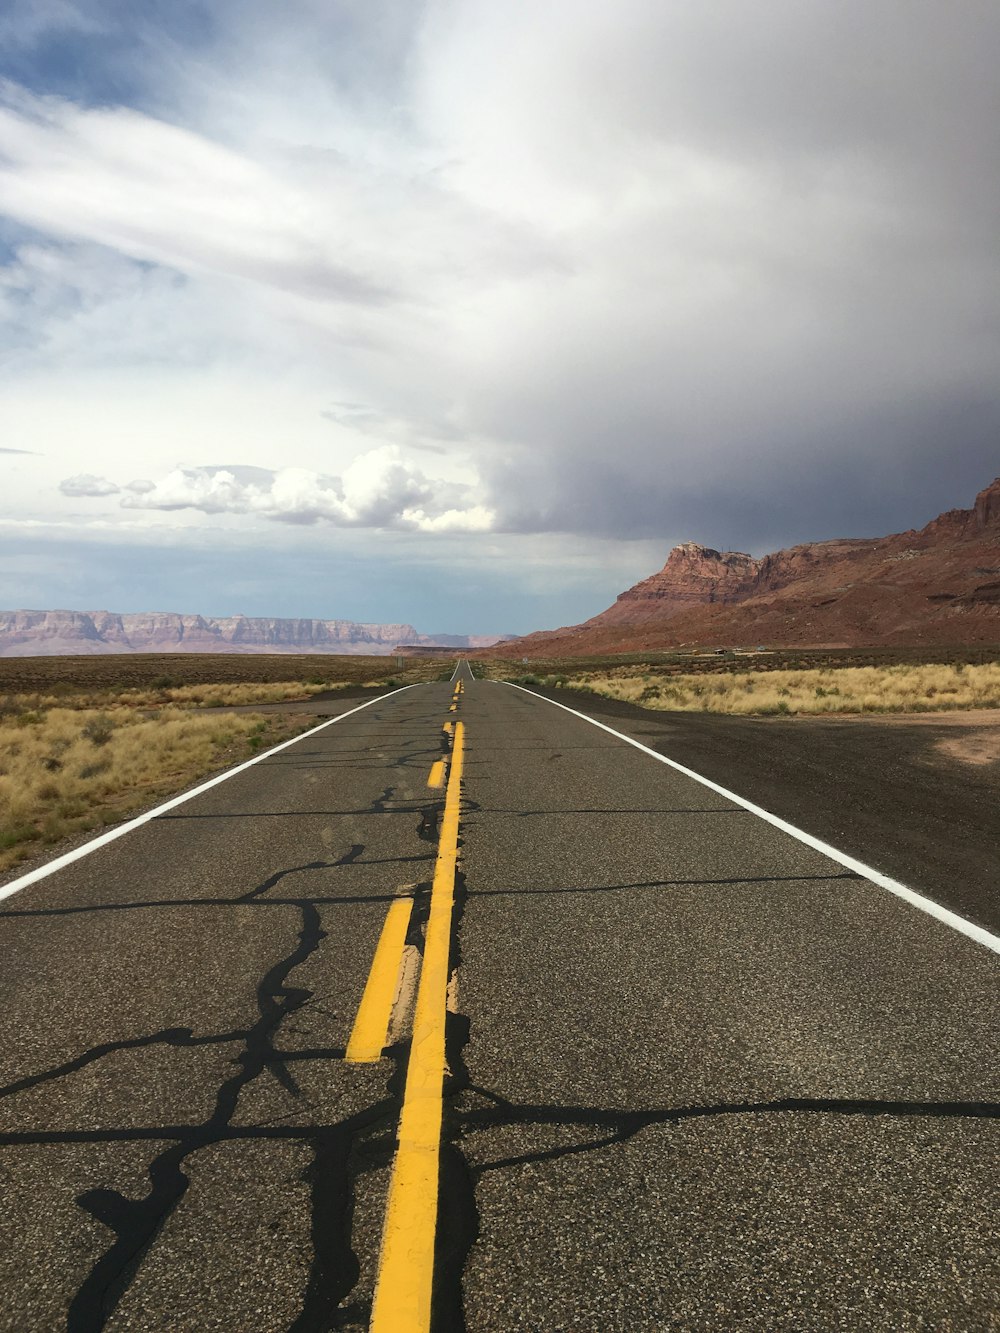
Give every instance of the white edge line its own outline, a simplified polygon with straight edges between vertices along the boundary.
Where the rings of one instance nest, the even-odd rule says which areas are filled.
[[[1000,954],[1000,936],[995,934],[835,848],[707,778],[626,735],[566,705],[512,682],[502,681],[494,683],[506,684],[565,711],[597,727],[721,795],[801,842],[907,902],[953,929],[994,952]]]
[[[0,887],[0,901],[7,899],[32,884],[52,874],[164,813],[190,800],[275,754],[364,709],[415,686],[407,685],[365,702],[269,749],[264,752],[217,775],[191,790],[173,798],[90,840],[84,844]]]

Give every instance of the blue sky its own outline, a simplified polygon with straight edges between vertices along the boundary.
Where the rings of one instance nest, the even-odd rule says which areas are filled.
[[[1000,96],[993,69],[1000,10],[971,0],[833,0],[691,5],[675,0],[564,0],[235,3],[14,0],[0,17],[0,449],[5,485],[0,520],[1,604],[316,616],[412,622],[425,631],[516,632],[574,622],[601,609],[684,539],[759,553],[798,541],[901,530],[970,500],[1000,469],[1000,183],[996,141]]]

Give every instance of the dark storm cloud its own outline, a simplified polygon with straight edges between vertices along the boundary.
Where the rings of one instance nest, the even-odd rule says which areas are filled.
[[[16,223],[53,240],[21,249],[0,290],[13,328],[24,312],[46,379],[28,380],[20,420],[32,420],[94,345],[116,370],[145,358],[150,409],[159,420],[177,410],[190,368],[217,356],[227,369],[217,396],[160,431],[160,452],[123,497],[130,522],[221,512],[236,525],[303,522],[330,508],[330,487],[308,479],[342,476],[355,456],[400,447],[408,474],[422,471],[410,451],[433,451],[438,501],[477,515],[466,549],[485,566],[492,532],[573,534],[583,554],[592,538],[687,540],[760,551],[811,538],[882,533],[923,523],[944,506],[964,504],[1000,470],[1000,83],[1000,7],[992,0],[719,0],[709,5],[686,0],[444,0],[369,6],[311,0],[147,7],[133,25],[121,4],[52,0],[36,9],[15,5],[14,82],[0,108],[0,187]],[[90,89],[60,83],[59,42],[101,55]],[[212,484],[209,456],[246,458],[261,475],[239,474],[225,505]],[[291,385],[259,423],[237,416],[242,398]],[[115,423],[120,394],[100,396],[107,438],[132,439],[132,421]],[[281,503],[260,500],[270,475],[308,473]],[[86,467],[126,480],[120,462],[88,454]],[[168,489],[174,438],[193,442]],[[449,530],[448,511],[427,517],[426,537]],[[375,517],[382,519],[380,484],[371,483]]]
[[[738,549],[760,554],[789,544],[840,537],[875,537],[919,527],[947,508],[970,508],[977,492],[1000,473],[1000,398],[950,400],[945,395],[928,402],[919,400],[857,419],[846,408],[842,417],[790,438],[742,436],[726,457],[724,469],[700,467],[699,451],[667,450],[654,440],[640,441],[634,453],[647,459],[641,471],[610,456],[585,468],[574,468],[569,450],[563,463],[540,454],[517,479],[524,498],[500,514],[497,525],[512,531],[588,531],[600,536],[694,541],[721,549]],[[513,468],[496,485],[510,493]]]
[[[773,0],[762,4],[630,4],[623,22],[583,24],[554,79],[558,95],[579,114],[564,112],[568,159],[573,131],[601,118],[609,161],[567,167],[567,186],[606,177],[605,214],[595,223],[577,280],[539,309],[532,328],[504,360],[505,386],[481,385],[485,429],[513,443],[486,464],[501,522],[509,526],[695,539],[760,549],[793,540],[889,530],[922,522],[947,504],[964,504],[1000,470],[1000,92],[993,59],[1000,48],[1000,8],[990,4],[852,3],[809,5]]]

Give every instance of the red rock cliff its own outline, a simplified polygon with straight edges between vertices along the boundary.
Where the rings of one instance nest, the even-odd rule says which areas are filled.
[[[948,643],[1000,643],[1000,481],[998,477],[978,495],[972,508],[947,511],[920,529],[874,539],[846,539],[799,545],[756,559],[743,552],[723,552],[688,542],[673,548],[663,569],[619,595],[613,606],[581,625],[528,637],[500,650],[512,655],[594,653],[693,645],[711,646],[755,643],[837,645]]]

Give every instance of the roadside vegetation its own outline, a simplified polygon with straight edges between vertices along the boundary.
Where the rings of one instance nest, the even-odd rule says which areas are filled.
[[[302,719],[240,713],[205,715],[171,706],[151,712],[121,706],[110,712],[92,708],[22,708],[7,701],[0,719],[0,871],[70,835],[109,825],[220,767],[238,762],[304,728]]]
[[[834,667],[793,670],[733,670],[711,674],[638,672],[632,665],[601,671],[509,674],[505,677],[519,683],[586,691],[656,710],[698,711],[750,716],[912,713],[1000,708],[1000,662],[973,664],[956,663],[865,667]]]
[[[293,711],[260,713],[241,710],[357,687],[389,688],[425,680],[447,679],[453,668],[453,659],[409,659],[399,668],[393,658],[292,657],[228,658],[196,654],[178,661],[150,654],[138,663],[135,657],[0,659],[0,718],[0,873],[69,837],[111,825],[219,769],[235,764],[316,724],[317,718]],[[260,679],[253,679],[254,664],[259,665]]]
[[[0,701],[0,710],[8,713],[17,708],[21,711],[58,708],[73,710],[88,709],[104,709],[114,714],[135,709],[154,710],[175,706],[184,709],[203,709],[242,706],[305,699],[322,692],[346,688],[344,683],[289,682],[281,684],[225,684],[175,687],[168,685],[139,689],[95,689],[80,691],[59,690],[47,692],[22,693]]]
[[[446,668],[449,675],[454,665],[454,658],[405,658],[401,667],[394,656],[346,656],[315,654],[200,654],[164,653],[108,655],[0,658],[0,695],[34,693],[49,696],[109,695],[132,691],[170,691],[193,687],[246,686],[254,690],[266,685],[280,686],[292,692],[282,697],[303,697],[303,686],[319,689],[387,683],[390,677],[433,679]]]

